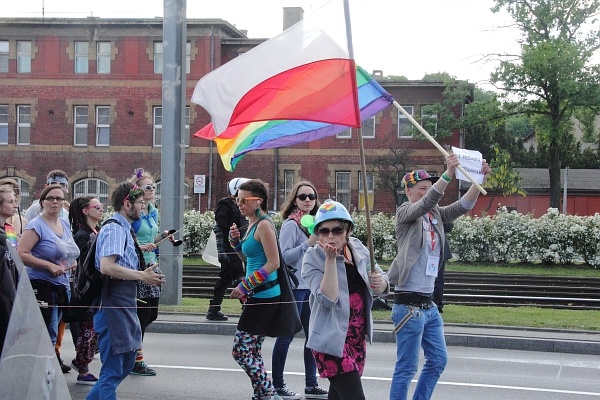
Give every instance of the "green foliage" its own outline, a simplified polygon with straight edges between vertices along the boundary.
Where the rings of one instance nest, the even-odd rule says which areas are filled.
[[[456,220],[449,238],[453,254],[458,256],[461,260],[471,262],[543,262],[549,264],[561,264],[584,263],[597,267],[600,263],[600,215],[587,216],[560,215],[556,209],[550,208],[546,214],[537,220],[528,215],[523,215],[513,211],[509,212],[505,207],[501,207],[495,216],[475,217],[463,216]]]

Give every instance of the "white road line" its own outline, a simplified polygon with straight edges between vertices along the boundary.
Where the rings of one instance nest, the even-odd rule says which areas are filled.
[[[439,381],[437,385],[474,387],[496,389],[537,392],[567,394],[574,395],[600,397],[600,393],[592,392],[572,391],[568,390],[552,389],[525,387],[501,385],[468,383],[456,382]],[[245,372],[238,368],[225,368],[203,367],[182,366],[168,365],[160,365],[152,364],[153,368],[196,370],[241,373]],[[381,377],[375,377],[363,376],[362,380],[383,381],[391,381],[391,378]],[[293,375],[304,376],[304,373],[298,372],[290,372],[286,371],[286,375]],[[413,384],[417,382],[417,380],[412,380]]]

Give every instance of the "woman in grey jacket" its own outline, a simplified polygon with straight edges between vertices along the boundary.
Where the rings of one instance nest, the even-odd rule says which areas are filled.
[[[357,239],[350,237],[353,226],[352,218],[344,206],[336,201],[326,201],[317,211],[314,231],[319,239],[316,246],[308,249],[303,259],[302,276],[311,291],[310,300],[311,315],[310,320],[310,332],[307,346],[312,349],[320,376],[330,380],[329,399],[359,400],[365,398],[360,379],[363,371],[366,355],[366,337],[372,338],[372,293],[381,294],[389,290],[387,275],[376,265],[376,273],[370,273],[371,262],[368,249]]]
[[[302,260],[307,249],[315,245],[318,239],[314,234],[309,233],[306,227],[301,224],[302,217],[315,215],[319,207],[318,196],[315,186],[311,183],[303,180],[295,184],[284,204],[281,211],[281,215],[284,220],[279,235],[279,241],[282,257],[285,263],[295,269],[295,274],[298,279],[298,286],[293,291],[305,336],[304,353],[305,385],[304,399],[327,399],[329,392],[319,386],[317,381],[315,360],[310,349],[306,345],[309,334],[309,328],[310,308],[308,302],[310,291],[301,276]],[[272,375],[277,394],[284,400],[293,400],[300,399],[301,395],[287,388],[284,381],[284,369],[289,348],[294,336],[283,336],[277,338],[273,349],[272,360]]]

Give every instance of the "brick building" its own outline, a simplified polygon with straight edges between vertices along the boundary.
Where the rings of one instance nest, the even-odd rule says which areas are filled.
[[[160,186],[162,119],[162,19],[103,19],[91,17],[82,19],[38,19],[0,18],[0,176],[19,180],[22,194],[22,207],[26,208],[44,186],[46,173],[55,168],[63,169],[70,176],[71,196],[95,195],[106,203],[113,186],[131,176],[135,168],[142,167],[153,174]],[[224,170],[214,147],[209,141],[186,137],[185,176],[187,196],[186,207],[206,209],[226,194],[225,183],[234,176],[256,177],[270,183],[271,197],[278,193],[270,208],[277,208],[294,182],[301,178],[314,181],[322,198],[333,197],[353,208],[359,207],[359,154],[356,130],[350,130],[335,137],[287,148],[250,153],[239,164],[233,174]],[[265,40],[247,38],[245,32],[220,19],[189,19],[187,23],[187,86],[186,129],[193,134],[209,122],[209,116],[203,109],[189,101],[196,82],[205,74]],[[439,174],[443,171],[443,158],[430,143],[403,136],[407,121],[395,108],[390,107],[365,123],[362,129],[367,161],[396,147],[412,149],[411,167],[422,167]],[[412,115],[420,115],[425,106],[442,100],[444,85],[440,82],[403,81],[397,82],[386,81],[381,83]],[[392,213],[395,208],[394,196],[377,187],[377,178],[368,173],[370,194],[375,212]],[[207,193],[200,199],[193,192],[193,178],[195,174],[207,175]],[[443,144],[459,145],[460,136],[458,131]],[[457,185],[453,182],[453,194],[446,199],[457,198]]]

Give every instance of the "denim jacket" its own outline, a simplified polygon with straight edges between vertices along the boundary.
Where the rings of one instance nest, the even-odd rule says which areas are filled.
[[[319,352],[342,357],[344,345],[349,325],[350,311],[348,284],[343,256],[338,255],[336,260],[339,289],[338,299],[334,301],[326,297],[321,291],[320,286],[323,278],[325,265],[325,255],[322,249],[317,245],[308,249],[303,259],[302,270],[302,277],[307,284],[311,292],[309,303],[311,311],[309,326],[310,330],[308,337],[307,347]],[[370,255],[368,250],[358,239],[351,237],[348,243],[353,255],[355,264],[366,285],[366,332],[371,343],[373,332],[373,323],[371,310],[372,304],[372,294],[369,288]],[[383,277],[388,283],[387,275],[376,265],[377,270]],[[389,284],[384,293],[389,293]]]

